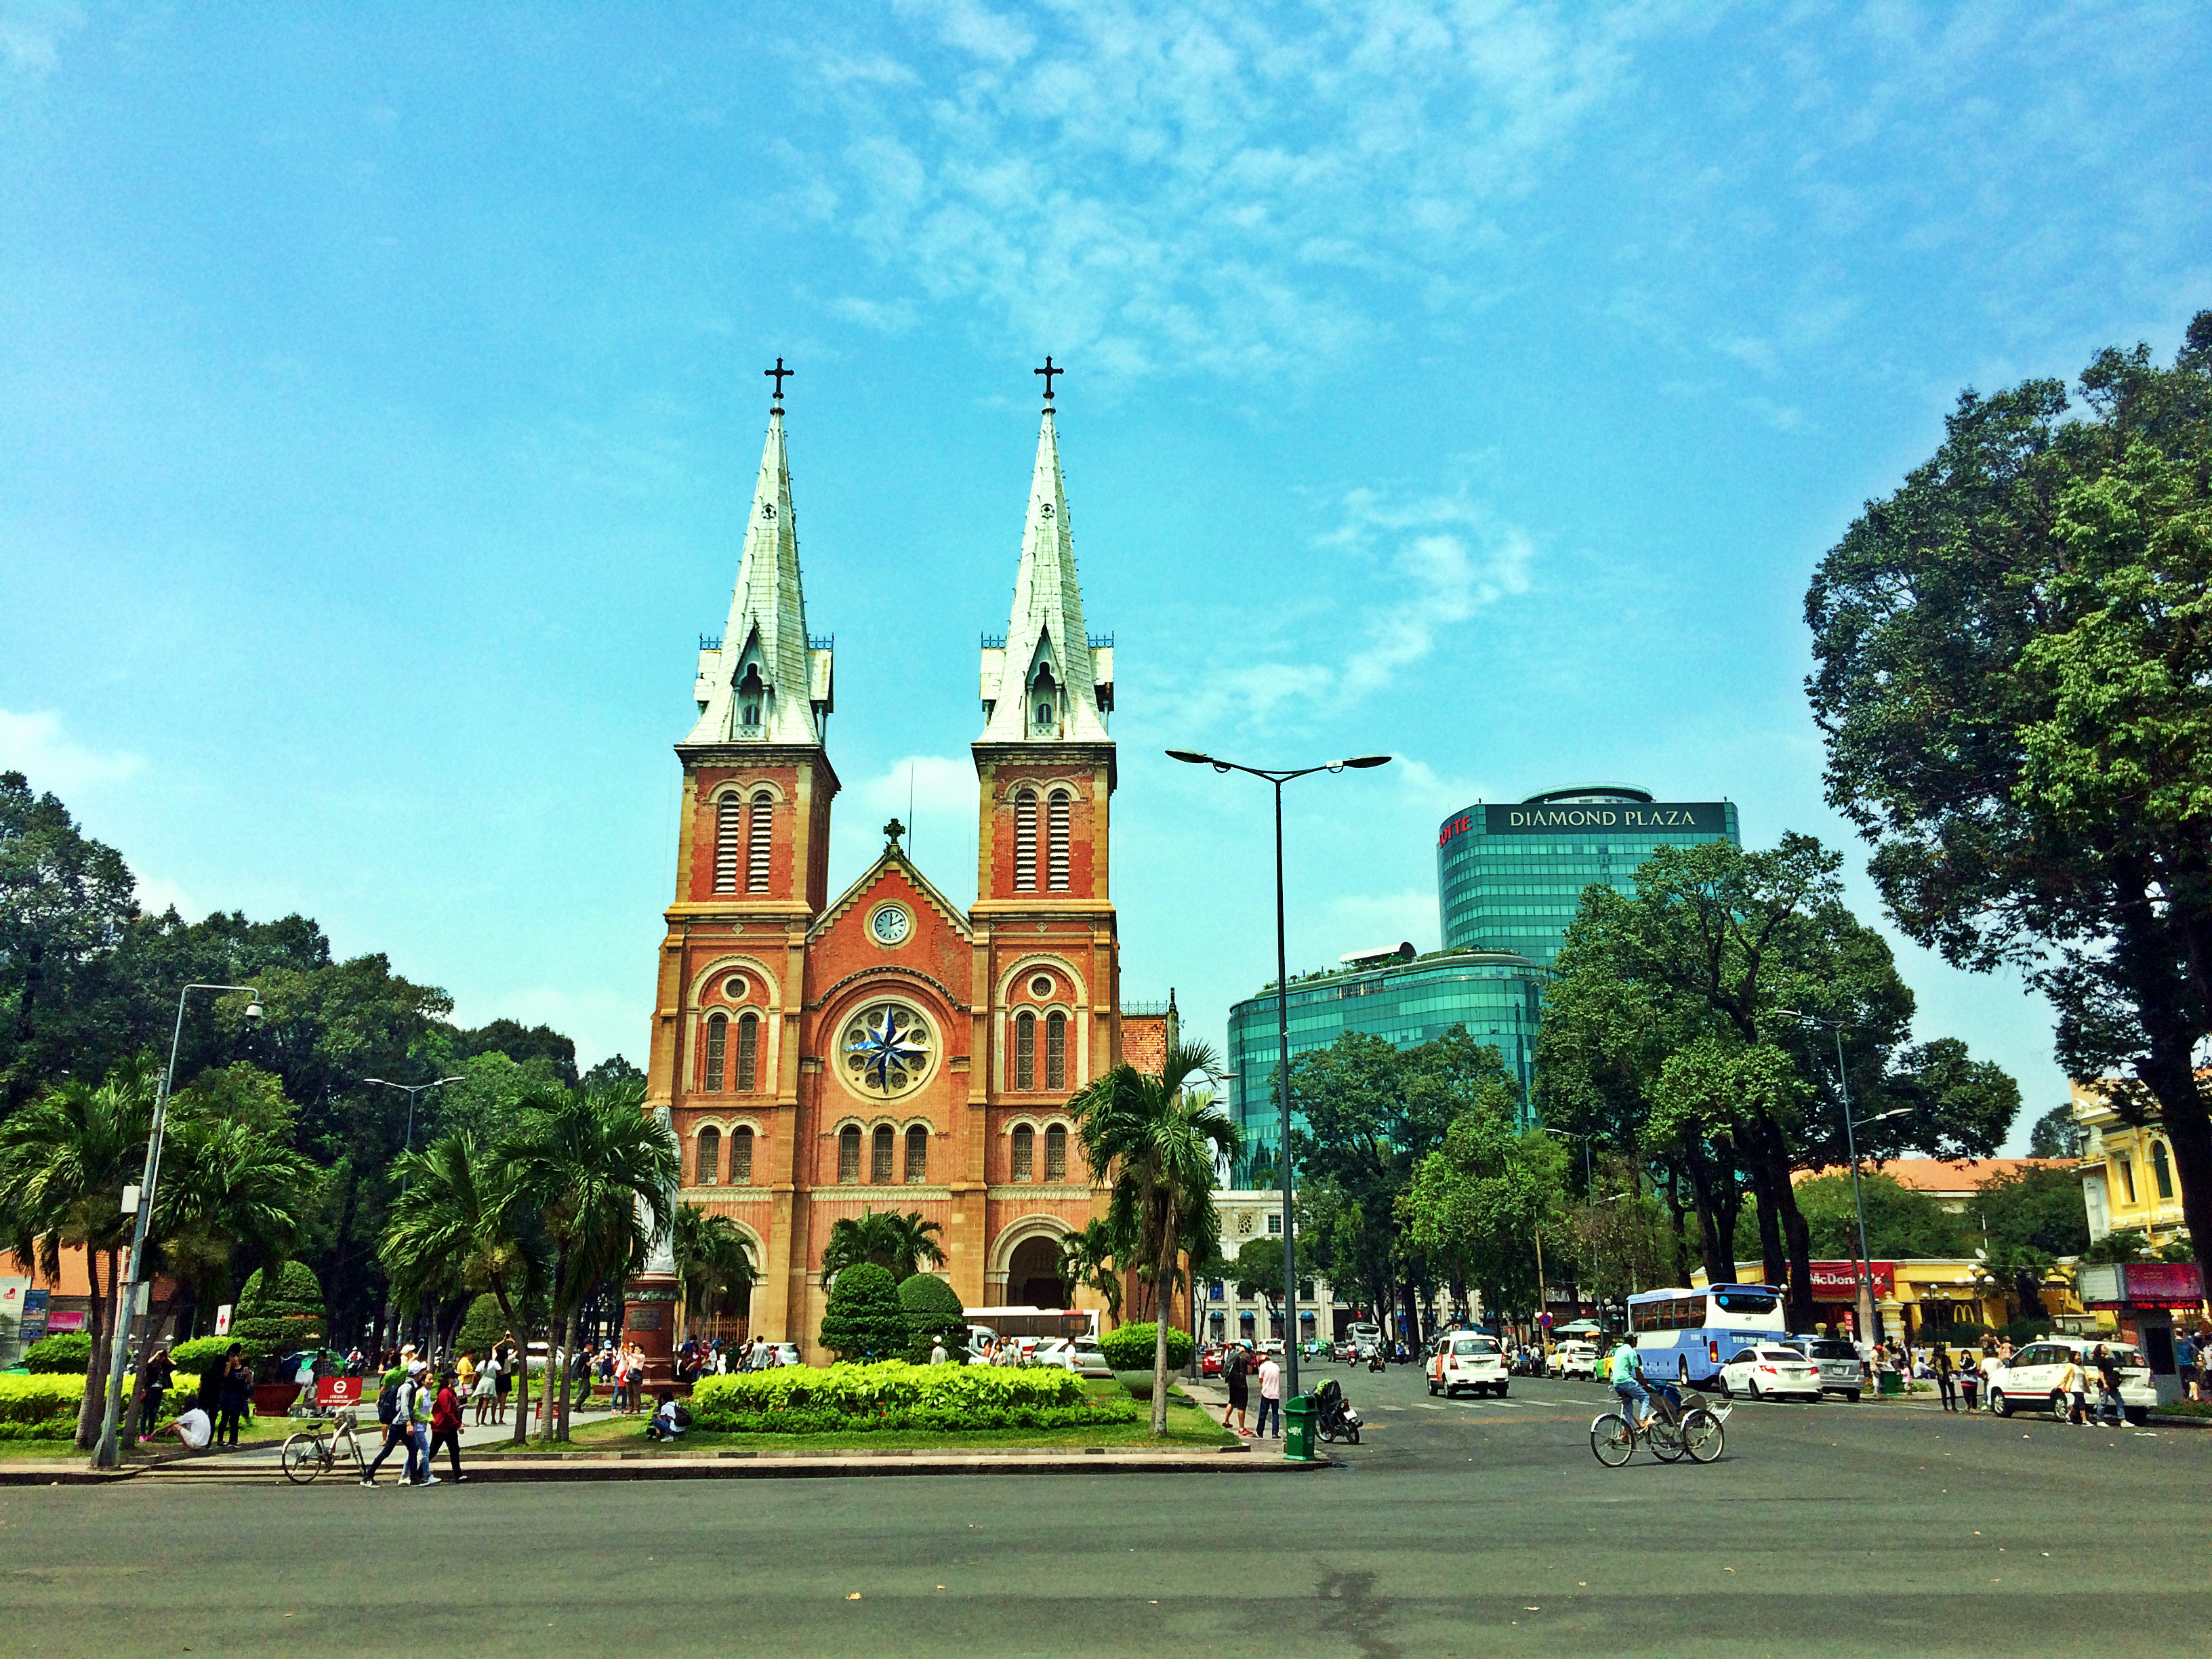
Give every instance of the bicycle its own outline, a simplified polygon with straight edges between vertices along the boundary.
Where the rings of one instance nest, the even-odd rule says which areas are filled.
[[[1637,1439],[1643,1438],[1657,1458],[1671,1464],[1686,1455],[1696,1463],[1710,1463],[1721,1455],[1724,1447],[1723,1421],[1729,1408],[1717,1412],[1700,1402],[1683,1409],[1677,1390],[1670,1384],[1654,1384],[1650,1392],[1650,1417],[1639,1427],[1620,1409],[1601,1413],[1589,1425],[1593,1455],[1608,1468],[1621,1468],[1632,1456]]]
[[[356,1413],[349,1410],[339,1413],[330,1423],[318,1423],[286,1438],[280,1451],[280,1463],[286,1478],[295,1484],[307,1484],[337,1467],[340,1448],[350,1451],[359,1476],[366,1479],[368,1462],[356,1434]]]

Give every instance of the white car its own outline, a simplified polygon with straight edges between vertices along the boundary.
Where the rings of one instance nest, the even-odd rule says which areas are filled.
[[[1595,1346],[1588,1343],[1569,1341],[1561,1343],[1547,1357],[1546,1368],[1548,1374],[1565,1378],[1577,1377],[1595,1378],[1597,1358]]]
[[[1741,1348],[1723,1365],[1718,1374],[1722,1393],[1731,1399],[1742,1393],[1754,1400],[1793,1395],[1818,1401],[1823,1393],[1820,1370],[1796,1349],[1775,1345]]]
[[[1455,1396],[1462,1388],[1504,1398],[1510,1376],[1502,1348],[1496,1339],[1485,1335],[1462,1333],[1451,1334],[1428,1364],[1428,1390],[1431,1395]]]
[[[2138,1348],[2123,1342],[2054,1336],[2041,1339],[2016,1351],[2009,1364],[1992,1364],[1985,1372],[1990,1410],[2003,1417],[2018,1411],[2050,1410],[2062,1419],[2071,1405],[2055,1397],[2069,1361],[2080,1364],[2083,1373],[2085,1407],[2093,1416],[2098,1407],[2099,1386],[2094,1355],[2100,1346],[2120,1364],[2120,1401],[2128,1421],[2137,1425],[2146,1422],[2158,1399],[2146,1364]]]

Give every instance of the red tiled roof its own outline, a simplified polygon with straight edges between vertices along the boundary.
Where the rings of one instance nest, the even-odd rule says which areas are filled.
[[[1993,1178],[2014,1176],[2032,1170],[2077,1168],[2077,1159],[2008,1158],[1966,1159],[1955,1162],[1923,1158],[1893,1158],[1876,1166],[1871,1160],[1862,1163],[1862,1173],[1879,1173],[1912,1190],[1934,1194],[1972,1192]],[[1800,1170],[1793,1173],[1793,1185],[1818,1176],[1848,1175],[1848,1166],[1832,1166],[1817,1170]]]

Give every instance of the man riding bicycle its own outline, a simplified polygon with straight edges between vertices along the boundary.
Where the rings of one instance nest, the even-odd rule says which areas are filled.
[[[1616,1346],[1611,1357],[1609,1376],[1613,1392],[1632,1413],[1632,1420],[1639,1430],[1648,1422],[1650,1413],[1650,1395],[1642,1382],[1641,1355],[1632,1342],[1624,1342]]]

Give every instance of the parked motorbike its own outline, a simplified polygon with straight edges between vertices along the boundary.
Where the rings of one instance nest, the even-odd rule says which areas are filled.
[[[1334,1379],[1326,1380],[1316,1392],[1316,1427],[1322,1440],[1333,1442],[1341,1438],[1354,1445],[1359,1443],[1362,1420],[1356,1409],[1344,1398],[1340,1384]]]

